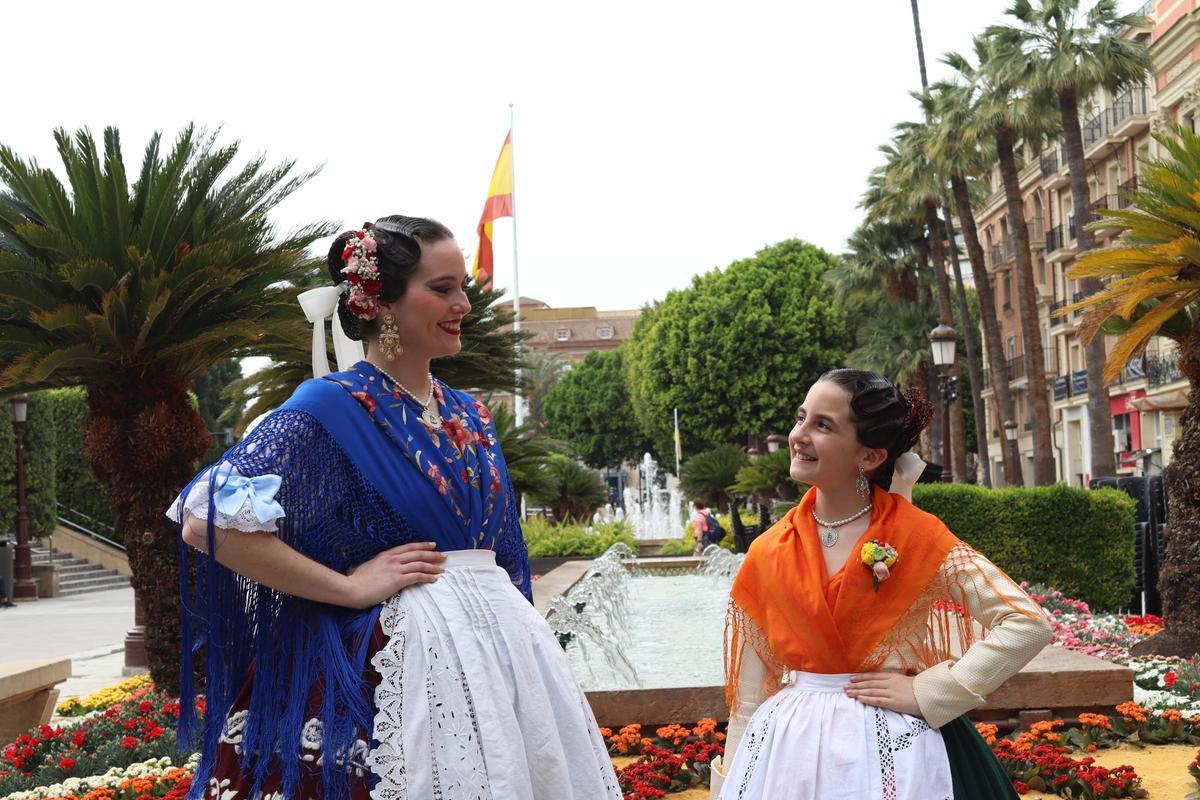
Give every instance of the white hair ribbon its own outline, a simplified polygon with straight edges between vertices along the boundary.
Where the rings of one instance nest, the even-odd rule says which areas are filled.
[[[332,318],[334,348],[339,370],[347,370],[355,363],[364,359],[365,353],[362,342],[350,339],[343,330],[337,310],[338,301],[342,292],[342,286],[328,286],[305,291],[298,295],[298,300],[309,322],[313,324],[312,355],[313,375],[318,378],[332,372],[328,363],[325,333],[325,319]]]

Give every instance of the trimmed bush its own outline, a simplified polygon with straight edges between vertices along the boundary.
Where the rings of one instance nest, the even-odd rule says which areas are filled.
[[[1085,601],[1095,610],[1118,610],[1128,602],[1134,583],[1134,500],[1114,488],[1090,491],[1059,484],[1050,487],[990,489],[960,484],[919,484],[914,487],[914,504],[942,519],[955,534],[990,559],[1014,579],[1054,586],[1066,595]]]
[[[84,388],[66,388],[44,392],[52,406],[58,447],[56,478],[58,501],[68,508],[99,521],[109,526],[113,526],[113,513],[107,493],[92,477],[88,469],[81,429],[87,415],[87,398]],[[97,530],[104,536],[120,540],[107,530]]]
[[[52,533],[57,521],[55,476],[56,452],[56,435],[50,402],[44,391],[29,395],[25,432],[25,481],[28,528],[31,539]],[[16,462],[16,442],[10,402],[0,403],[0,535],[15,533],[17,500],[15,480]]]
[[[616,542],[623,542],[636,551],[637,545],[628,523],[620,522],[590,526],[590,530],[581,525],[556,525],[539,518],[534,518],[521,523],[530,558],[577,556],[599,556]]]

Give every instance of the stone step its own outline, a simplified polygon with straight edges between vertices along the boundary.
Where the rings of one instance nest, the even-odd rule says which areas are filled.
[[[65,596],[125,587],[129,585],[129,578],[111,572],[107,572],[98,577],[90,577],[82,580],[62,581],[60,585],[60,595]]]
[[[86,562],[83,563],[59,567],[60,580],[77,579],[83,577],[93,577],[99,575],[113,574],[111,570],[106,570],[104,567]]]

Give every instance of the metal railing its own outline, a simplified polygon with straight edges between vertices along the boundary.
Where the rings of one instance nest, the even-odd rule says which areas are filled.
[[[1088,296],[1083,292],[1075,292],[1072,297],[1071,303],[1074,304],[1078,303]],[[1079,318],[1081,315],[1081,311],[1076,310],[1070,313],[1073,318]]]
[[[1081,124],[1082,143],[1085,151],[1089,149],[1109,132],[1110,116],[1106,109],[1098,112]]]
[[[1073,395],[1085,394],[1088,389],[1088,380],[1087,369],[1073,371],[1070,375],[1070,394]]]
[[[1118,199],[1116,195],[1105,195],[1098,198],[1090,203],[1090,210],[1094,213],[1101,210],[1106,210],[1116,208]]]
[[[1179,380],[1183,377],[1179,367],[1177,351],[1172,351],[1149,353],[1145,355],[1145,372],[1150,386],[1159,386]]]
[[[1119,379],[1119,383],[1129,383],[1146,378],[1145,359],[1145,354],[1130,361],[1122,369]]]
[[[1068,219],[1067,241],[1074,242],[1077,238],[1077,230],[1075,221],[1075,217],[1072,213]]]
[[[1148,102],[1148,91],[1146,86],[1140,86],[1126,91],[1118,97],[1108,111],[1111,118],[1111,127],[1115,129],[1134,116],[1145,115],[1149,113]]]
[[[1059,166],[1058,152],[1053,150],[1048,153],[1041,156],[1040,161],[1041,172],[1044,179],[1058,172]]]
[[[1134,176],[1121,184],[1118,189],[1118,195],[1117,208],[1126,208],[1133,205],[1132,195],[1136,193],[1138,189],[1138,177]]]
[[[1050,229],[1046,234],[1046,249],[1051,252],[1063,248],[1065,244],[1063,237],[1063,225],[1058,225]]]
[[[124,551],[127,548],[122,544],[91,529],[96,528],[106,531],[112,536],[116,535],[114,527],[81,512],[57,502],[57,519],[59,523],[70,529],[111,547]]]
[[[1045,237],[1044,222],[1041,216],[1029,218],[1026,221],[1027,228],[1031,244],[1036,244],[1044,241]]]
[[[1055,400],[1064,400],[1070,396],[1070,379],[1066,376],[1059,376],[1054,378],[1053,383],[1053,396]]]

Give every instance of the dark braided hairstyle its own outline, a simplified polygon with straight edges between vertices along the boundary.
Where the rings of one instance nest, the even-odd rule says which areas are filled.
[[[850,394],[851,415],[859,442],[867,447],[885,449],[888,457],[869,477],[871,481],[885,489],[890,488],[896,459],[915,445],[934,415],[934,408],[919,390],[913,389],[901,393],[889,380],[874,372],[855,369],[837,369],[823,373],[818,380],[832,382],[844,389]]]
[[[364,223],[363,229],[371,230],[376,241],[378,268],[383,287],[378,297],[381,302],[392,303],[404,296],[408,280],[415,271],[421,256],[421,245],[455,238],[447,227],[432,219],[394,215],[379,218],[375,223]],[[378,329],[379,320],[362,320],[351,313],[347,306],[348,295],[343,294],[339,300],[337,311],[343,328],[348,337],[355,340],[363,340]],[[340,271],[345,265],[341,257],[348,239],[354,235],[354,231],[345,231],[337,236],[331,245],[327,259],[329,271],[335,285],[343,284],[348,277]]]

